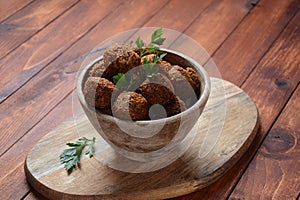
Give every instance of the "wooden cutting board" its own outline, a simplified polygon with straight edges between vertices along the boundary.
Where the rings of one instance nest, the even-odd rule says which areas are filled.
[[[197,127],[193,130],[195,134],[190,147],[176,160],[164,168],[153,171],[149,170],[145,173],[130,173],[130,166],[134,166],[135,170],[144,164],[125,159],[119,156],[103,141],[82,112],[62,124],[39,141],[28,154],[25,164],[25,172],[29,183],[35,190],[50,199],[161,199],[179,196],[193,192],[210,184],[222,176],[245,152],[254,138],[258,128],[258,113],[255,105],[249,97],[238,87],[226,81],[220,79],[212,78],[212,91],[206,107],[198,122]],[[59,155],[66,147],[67,142],[75,141],[82,136],[90,138],[96,137],[96,154],[92,159],[83,156],[80,169],[78,168],[68,175],[59,160]],[[131,163],[128,169],[114,170],[126,163]]]

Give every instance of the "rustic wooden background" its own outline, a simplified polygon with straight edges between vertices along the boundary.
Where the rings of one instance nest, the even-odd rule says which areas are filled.
[[[75,73],[81,63],[80,57],[91,50],[97,44],[112,35],[133,28],[148,26],[159,26],[183,32],[201,44],[214,59],[224,79],[233,82],[247,92],[257,105],[260,116],[260,129],[254,142],[237,164],[215,183],[197,192],[176,199],[266,199],[299,199],[300,183],[300,88],[300,0],[146,0],[141,1],[103,0],[0,0],[0,154],[0,199],[43,199],[38,194],[34,193],[26,181],[23,167],[25,158],[30,149],[45,135],[52,129],[72,115],[71,93],[74,88]],[[205,67],[209,68],[210,62],[206,62]]]

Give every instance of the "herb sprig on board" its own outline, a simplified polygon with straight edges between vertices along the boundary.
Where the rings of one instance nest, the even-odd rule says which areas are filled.
[[[85,147],[88,146],[88,148],[85,152],[85,155],[89,155],[89,157],[92,157],[94,155],[95,151],[94,147],[95,141],[95,137],[91,138],[93,139],[88,139],[84,137],[83,137],[79,139],[74,143],[67,143],[66,145],[72,148],[65,149],[65,150],[61,153],[60,158],[61,163],[63,163],[66,170],[70,173],[72,169],[80,164],[81,156]]]

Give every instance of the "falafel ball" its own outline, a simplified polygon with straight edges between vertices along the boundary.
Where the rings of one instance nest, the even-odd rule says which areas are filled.
[[[138,92],[144,96],[151,105],[156,104],[164,105],[165,104],[169,102],[171,98],[174,94],[174,88],[172,84],[168,78],[164,75],[160,73],[156,73],[150,78],[145,81],[137,90],[137,92]]]
[[[84,86],[83,93],[88,104],[97,108],[102,109],[106,109],[111,107],[111,101],[112,93],[117,90],[117,89],[113,83],[108,80],[104,78],[98,77],[89,77],[86,81]]]
[[[143,120],[148,118],[149,105],[146,99],[140,94],[133,92],[122,92],[117,98],[114,103],[112,107],[112,112],[115,117],[126,120],[132,120],[136,121],[137,120]]]
[[[141,64],[149,63],[153,63],[153,59],[155,55],[156,54],[152,53],[150,54],[144,55],[141,59]]]
[[[166,109],[167,117],[168,117],[178,114],[186,110],[187,109],[185,104],[178,96],[174,95],[173,96],[170,101],[170,102],[165,105],[164,104],[165,111]]]
[[[187,67],[186,70],[186,74],[190,83],[194,89],[195,90],[197,91],[200,87],[200,82],[199,77],[196,72],[193,68]]]
[[[119,73],[124,73],[124,74],[131,69],[139,65],[141,60],[140,56],[128,45],[116,45],[107,49],[106,49],[103,56],[104,66],[108,66],[107,67],[102,77],[112,80],[113,76]]]
[[[197,98],[197,92],[200,85],[200,82],[198,76],[195,71],[191,68],[185,69],[177,65],[174,65],[171,70],[168,71],[168,77],[169,75],[171,81],[174,86],[176,94],[177,95],[184,100],[189,98],[190,97],[195,94]]]
[[[165,71],[162,71],[167,73],[172,67],[172,65],[168,62],[163,60],[160,62],[158,63],[162,66],[160,67]]]
[[[103,76],[104,78],[105,74],[104,75],[106,68],[104,64],[104,62],[105,61],[101,60],[99,61],[94,64],[93,64],[92,68],[89,73],[89,76],[92,77],[101,77]]]

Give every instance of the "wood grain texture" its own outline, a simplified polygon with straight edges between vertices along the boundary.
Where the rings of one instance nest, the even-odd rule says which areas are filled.
[[[14,124],[14,129],[7,129],[6,131],[10,133],[5,136],[12,138],[5,140],[12,144],[25,132],[29,130],[37,122],[42,118],[73,90],[76,73],[81,64],[76,62],[76,58],[94,48],[95,44],[99,43],[104,39],[115,33],[140,25],[146,22],[153,13],[155,11],[159,10],[159,8],[152,0],[150,4],[144,3],[136,9],[135,12],[129,13],[126,11],[138,6],[140,2],[130,2],[123,5],[103,21],[92,31],[85,37],[69,49],[60,57],[49,65],[46,70],[43,71],[38,78],[31,81],[24,87],[10,98],[17,98],[12,104],[4,102],[0,106],[5,112],[3,112],[2,118],[9,123],[13,123],[12,118],[20,120]],[[123,18],[131,18],[130,22],[116,27],[111,27],[111,23],[116,23]],[[22,115],[26,106],[30,105],[30,113],[29,110],[27,116]],[[2,123],[2,128],[7,127],[7,124]],[[135,18],[136,13],[141,13]],[[103,33],[103,28],[107,30]],[[31,104],[34,102],[41,102],[39,103]],[[23,111],[18,111],[19,107]],[[152,8],[148,6],[152,4]],[[39,87],[43,84],[43,88]],[[64,90],[59,89],[64,87]],[[45,102],[46,107],[42,102]],[[32,116],[29,119],[28,115]],[[61,63],[67,63],[64,65]],[[68,64],[67,62],[71,60]]]
[[[102,4],[91,4],[86,1],[82,1],[67,12],[58,20],[53,23],[26,43],[21,46],[11,54],[2,60],[0,72],[7,75],[0,80],[2,86],[0,92],[5,96],[0,96],[6,99],[6,94],[13,92],[15,87],[21,85],[43,68],[62,51],[84,34],[94,25],[113,9],[117,4],[112,1],[103,1]],[[51,83],[60,81],[60,77],[65,75],[58,69],[52,69],[52,75],[47,77],[42,75],[40,78],[49,84],[48,86],[38,83],[34,86],[30,85],[30,93],[26,92],[17,97],[16,101],[8,102],[4,102],[0,105],[1,109],[0,115],[1,119],[0,129],[3,135],[3,140],[0,141],[0,154],[2,154],[6,148],[10,146],[21,136],[27,132],[25,127],[32,127],[37,121],[30,119],[29,115],[43,116],[51,110],[51,104],[48,100],[44,101],[40,101],[36,98],[40,96],[38,89],[45,92],[50,92],[50,88],[57,91],[60,88],[54,88]],[[88,13],[93,11],[97,8],[101,14],[91,17]],[[66,34],[61,30],[61,26],[69,29],[70,34]],[[79,27],[76,26],[80,18],[86,21]],[[61,91],[67,95],[71,90]],[[39,107],[34,107],[28,106],[35,104]],[[33,114],[34,109],[38,114]],[[54,37],[49,38],[53,33]],[[18,118],[20,120],[14,120]]]
[[[300,143],[299,145],[300,137],[300,125],[299,121],[300,117],[300,88],[299,86],[291,98],[291,99],[280,116],[264,141],[260,149],[246,171],[231,195],[230,199],[244,199],[247,194],[247,199],[272,199],[276,200],[287,199],[297,199],[298,195],[295,191],[300,191]]]
[[[228,80],[236,84],[241,85],[245,80],[245,79],[252,71],[268,49],[277,38],[290,20],[295,16],[300,7],[300,1],[296,0],[288,0],[284,1],[278,0],[264,0],[259,2],[253,10],[241,23],[237,28],[226,40],[212,58],[217,65],[223,79]],[[204,67],[209,71],[213,62],[209,62]]]
[[[140,7],[133,12],[129,14],[140,17],[132,17],[130,21],[121,26],[111,27],[111,24],[117,24],[122,15],[117,12],[112,16],[100,23],[95,29],[96,31],[86,35],[85,39],[79,41],[78,45],[76,45],[69,49],[61,56],[49,65],[46,70],[41,73],[38,77],[30,81],[27,85],[10,97],[11,101],[0,105],[1,109],[6,110],[6,112],[2,114],[3,119],[2,128],[5,129],[6,134],[4,134],[5,140],[0,141],[7,144],[0,146],[0,152],[12,144],[38,121],[62,99],[75,87],[73,83],[75,75],[75,73],[80,65],[76,59],[80,57],[84,51],[80,51],[83,49],[92,49],[97,41],[107,37],[116,32],[121,31],[129,27],[133,27],[145,21],[142,17],[145,12],[146,8]],[[13,87],[19,87],[28,77],[33,75],[49,61],[43,62],[36,66],[32,66],[32,64],[27,62],[31,68],[21,73],[17,67],[10,71],[7,77],[11,76],[15,73],[19,74],[18,78],[20,81],[16,82],[10,81],[8,84],[13,84]],[[153,13],[154,8],[159,9],[156,4],[152,3],[150,4],[145,4],[145,6],[153,5],[153,9],[149,9],[148,11]],[[6,67],[14,64],[14,62],[20,62],[17,60],[12,60]],[[29,116],[34,116],[34,119],[23,115],[23,112],[28,113]],[[127,8],[133,7],[136,4],[130,3]],[[26,105],[30,105],[30,112],[26,109]],[[64,65],[63,63],[70,61],[70,57],[73,58],[70,62]],[[7,89],[7,85],[3,89],[11,92],[11,90]],[[127,11],[124,15],[128,17],[128,13]],[[38,104],[33,104],[33,102],[41,102]],[[63,91],[58,88],[64,88],[64,91]],[[43,84],[44,88],[39,87]],[[137,16],[137,12],[142,14],[138,15]],[[105,28],[105,32],[101,31]],[[25,74],[25,78],[23,78],[24,72]],[[42,102],[45,102],[46,106]],[[19,107],[22,110],[18,110]],[[0,82],[5,80],[2,79]]]
[[[209,6],[200,15],[184,33],[188,36],[195,40],[198,44],[204,48],[207,53],[204,55],[198,53],[197,48],[191,48],[190,44],[183,40],[179,39],[170,47],[175,49],[180,52],[181,51],[192,57],[196,60],[203,65],[209,58],[228,36],[236,27],[245,16],[251,11],[252,7],[246,7],[248,0],[238,0],[233,3],[229,0],[222,1],[215,1]]]
[[[0,0],[0,22],[1,22],[18,11],[25,7],[32,2],[34,1],[32,0],[22,0],[24,1],[16,0],[9,0],[11,1],[4,0]]]
[[[25,196],[23,200],[46,200],[48,199],[44,197],[38,193],[34,191],[31,192],[27,195]]]
[[[299,68],[299,59],[295,59],[299,53],[299,38],[299,28],[300,14],[298,13],[293,19],[273,45],[272,47],[260,62],[242,86],[242,89],[253,99],[257,106],[260,114],[260,129],[253,143],[253,144],[239,162],[220,179],[210,186],[196,193],[186,197],[185,199],[198,199],[200,195],[204,199],[223,199],[228,197],[237,182],[260,145],[271,126],[273,122],[279,114],[287,101],[292,92],[296,87],[299,82],[300,73]],[[218,190],[218,194],[214,192]],[[229,70],[227,73],[231,73]]]
[[[11,141],[12,147],[0,157],[0,177],[4,177],[0,181],[0,195],[0,199],[19,199],[21,194],[25,194],[29,190],[26,181],[22,181],[11,183],[10,177],[14,176],[16,179],[25,180],[25,176],[22,164],[28,152],[39,139],[49,131],[72,115],[72,106],[70,103],[72,97],[70,93],[75,85],[75,72],[71,65],[61,65],[70,60],[74,60],[91,49],[105,38],[120,31],[135,27],[137,25],[141,25],[151,17],[159,8],[156,3],[160,2],[151,0],[140,6],[130,14],[126,11],[138,6],[139,2],[132,2],[121,5],[118,9],[104,20],[94,29],[76,45],[71,48],[57,60],[49,66],[47,71],[43,74],[37,80],[29,82],[29,87],[25,87],[23,92],[18,92],[14,103],[2,103],[0,107],[6,104],[3,108],[3,115],[8,117],[5,113],[11,113],[11,118],[20,119],[22,122],[15,131],[7,130],[11,134],[15,134]],[[111,23],[116,23],[121,18],[131,18],[131,23],[127,23],[121,26],[111,27]],[[28,114],[24,117],[24,102],[29,108]],[[49,107],[49,99],[55,99],[51,104]],[[2,123],[2,129],[5,130],[6,125]],[[138,17],[134,17],[136,13],[140,13]],[[65,88],[67,84],[71,89]],[[102,32],[104,27],[107,32]],[[30,102],[21,100],[24,98]],[[22,138],[24,131],[26,134]],[[43,84],[43,88],[39,87]],[[42,99],[39,95],[43,95]],[[5,151],[4,147],[1,151]],[[18,190],[18,193],[13,191]],[[14,94],[13,96],[9,98],[14,98]],[[65,96],[68,96],[65,100]],[[44,114],[45,116],[39,115]],[[57,95],[52,95],[58,93]]]
[[[186,0],[184,5],[183,5],[181,0],[172,0],[162,9],[147,22],[144,26],[147,27],[160,27],[167,28],[182,32],[193,23],[194,20],[198,18],[200,14],[212,4],[213,0],[202,1],[196,0]]]
[[[138,6],[135,10],[135,13],[139,13],[139,18],[133,17],[134,13],[128,16],[128,12],[122,12],[136,5],[134,4],[125,5],[128,7],[121,7],[124,9],[117,9],[116,13],[108,17],[84,37],[75,45],[69,49],[61,56],[47,67],[51,69],[46,71],[44,75],[39,76],[38,80],[34,81],[33,83],[30,81],[29,87],[22,88],[23,92],[18,92],[10,98],[15,99],[16,100],[25,96],[32,99],[33,102],[47,102],[47,105],[51,105],[54,101],[59,102],[63,97],[59,88],[63,88],[67,90],[65,84],[69,85],[73,84],[71,80],[74,75],[74,73],[80,64],[78,58],[86,52],[93,48],[95,43],[99,44],[101,38],[105,38],[112,34],[116,33],[129,28],[129,26],[137,26],[148,19],[149,15],[154,15],[157,8],[152,0],[151,4],[146,3]],[[37,121],[44,116],[40,115],[36,116],[35,113],[40,114],[40,110],[46,111],[45,113],[53,108],[52,106],[43,106],[43,104],[38,105],[36,104],[31,104],[31,108],[32,116],[30,120]],[[23,133],[25,131],[30,129],[31,125],[27,123],[28,117],[24,118],[20,116],[22,121],[21,129],[18,129],[18,135]],[[210,8],[208,13],[198,16],[201,18],[205,18],[204,21],[209,21],[210,16],[218,13],[220,11]],[[121,26],[111,27],[111,24],[117,24],[119,19],[123,17],[128,19],[129,17],[131,20]],[[173,14],[175,11],[180,15],[180,11],[176,11],[177,6],[170,6],[167,8],[173,11],[164,17],[172,19]],[[16,104],[9,104],[10,106],[5,108],[7,112],[18,104],[19,104],[23,101],[17,101]],[[221,17],[219,21],[215,21],[214,25],[223,24],[226,28],[226,25]],[[172,27],[179,31],[186,28],[183,23],[181,26]],[[232,4],[225,4],[223,3],[221,7],[228,7],[228,11],[232,8]],[[150,20],[149,24],[156,24],[158,17]],[[38,89],[42,85],[49,89],[53,87],[50,91]],[[62,81],[64,79],[68,79],[68,82],[63,82],[56,87],[54,87],[55,84]],[[157,15],[163,15],[166,10],[162,10],[157,13]],[[244,1],[240,1],[240,8],[243,9]],[[13,146],[18,146],[22,142],[18,142]],[[44,95],[44,98],[38,98],[39,95]],[[219,6],[215,2],[212,7]],[[18,186],[9,188],[11,191]],[[39,126],[39,128],[43,130],[43,125]],[[60,77],[55,82],[55,77]],[[49,103],[49,99],[53,99],[53,101]],[[222,16],[226,19],[226,14]],[[103,28],[107,31],[103,33]],[[15,119],[19,118],[15,114]],[[243,18],[240,14],[239,19]],[[163,26],[168,26],[167,21],[165,25]],[[220,32],[216,32],[215,34],[220,34]],[[145,9],[142,5],[146,5]],[[171,19],[169,23],[173,23]],[[58,74],[62,72],[62,76]],[[201,26],[201,23],[197,24]],[[61,63],[67,63],[64,65]],[[59,117],[57,120],[61,120]],[[5,180],[9,182],[9,179]],[[149,7],[150,5],[154,8]],[[19,168],[18,170],[23,170]],[[242,10],[245,14],[244,10]],[[53,94],[57,93],[57,95]],[[35,134],[37,134],[38,130]],[[39,134],[45,133],[43,132]]]
[[[36,1],[32,3],[0,24],[0,38],[1,36],[0,45],[1,50],[0,55],[0,60],[6,55],[44,27],[50,23],[60,15],[67,10],[72,6],[78,2],[78,0],[65,1],[61,0],[55,1]]]
[[[115,6],[119,5],[121,1],[98,1],[92,4],[85,0],[80,2],[66,12],[57,20],[52,23],[25,43],[20,46],[10,54],[0,61],[0,74],[7,74],[0,81],[1,86],[0,93],[0,102],[2,102],[16,90],[42,69],[65,50],[73,43],[84,35],[115,8]],[[91,15],[96,10],[100,13]]]
[[[257,112],[255,105],[251,100],[242,90],[230,83],[217,79],[212,79],[212,92],[208,104],[199,121],[199,128],[196,130],[197,134],[194,139],[192,145],[182,157],[167,167],[157,171],[153,172],[134,174],[114,170],[99,162],[98,158],[110,160],[118,159],[112,150],[103,150],[103,143],[96,143],[96,153],[95,158],[91,159],[85,158],[81,161],[81,168],[73,171],[69,176],[59,161],[59,154],[65,147],[65,142],[77,140],[78,136],[76,129],[82,134],[87,137],[97,136],[97,142],[101,138],[95,131],[84,115],[78,115],[76,119],[76,128],[75,128],[73,119],[62,124],[55,130],[44,137],[38,143],[29,153],[26,160],[25,171],[29,182],[40,193],[51,199],[87,199],[100,198],[109,199],[113,198],[118,199],[158,199],[172,197],[192,192],[207,185],[214,181],[227,171],[241,156],[250,145],[254,137],[258,127]],[[226,109],[225,121],[219,120],[218,122],[222,129],[216,140],[214,136],[211,138],[215,143],[208,153],[202,156],[201,148],[206,149],[212,145],[210,138],[213,134],[207,134],[212,125],[210,125],[212,115],[220,115],[220,111],[222,107]],[[215,128],[217,120],[214,120],[213,125]]]
[[[31,73],[24,77],[27,81],[33,77],[40,81],[28,81],[29,87],[26,87],[26,81],[18,85],[7,100],[6,107],[0,107],[0,112],[16,115],[10,117],[11,121],[18,120],[16,134],[8,131],[1,135],[6,126],[1,126],[0,137],[2,142],[8,134],[15,139],[10,138],[11,145],[4,147],[2,156],[0,158],[0,199],[23,199],[22,196],[28,194],[29,188],[26,182],[22,164],[26,154],[33,145],[52,128],[68,117],[68,109],[67,98],[61,103],[67,94],[62,92],[65,85],[72,81],[62,81],[67,78],[74,80],[75,74],[81,61],[93,47],[92,43],[99,40],[98,36],[108,29],[107,33],[115,34],[126,29],[128,23],[136,23],[136,28],[153,16],[148,24],[172,28],[179,31],[183,28],[190,27],[194,30],[187,33],[197,40],[204,41],[212,49],[219,49],[218,64],[223,67],[223,77],[249,89],[255,101],[260,102],[259,110],[263,112],[262,122],[264,131],[260,131],[252,146],[244,157],[219,180],[210,186],[199,191],[176,199],[227,199],[241,177],[246,176],[238,186],[239,190],[235,190],[231,198],[246,199],[250,188],[244,188],[252,176],[257,177],[260,172],[249,170],[244,173],[263,139],[268,133],[269,129],[287,102],[297,83],[295,68],[296,64],[292,63],[292,72],[288,71],[285,60],[288,56],[279,52],[274,54],[273,42],[279,39],[284,44],[279,48],[294,55],[295,63],[300,57],[287,47],[292,43],[289,38],[285,43],[286,35],[278,37],[295,13],[299,1],[267,1],[263,0],[227,1],[214,0],[207,5],[208,1],[187,1],[152,1],[148,3],[138,2],[130,2],[136,5],[135,9],[144,8],[143,12],[138,11],[135,17],[130,10],[126,10],[130,19],[115,5],[114,9],[119,11],[121,18],[113,12],[100,22],[105,22],[103,28],[97,26],[84,36],[78,42],[82,41],[81,45],[74,45],[58,54],[57,62],[51,60],[44,62],[40,68],[53,68],[53,74],[49,71],[45,74],[39,72]],[[0,6],[0,15],[3,21],[19,13],[33,2],[26,0],[19,1],[13,0],[0,0],[0,4],[5,6]],[[289,192],[295,196],[299,195],[299,191],[292,191],[299,184],[295,183],[294,187],[289,184],[281,184],[279,189],[280,193],[285,195],[285,191]],[[18,51],[9,70],[13,70],[19,64],[17,60],[20,54],[20,64],[24,63],[21,58],[27,59],[22,56],[23,51]],[[264,65],[257,64],[269,51],[273,51],[266,59],[278,61]],[[266,191],[274,191],[273,182],[267,182],[259,181]],[[279,180],[277,172],[281,169],[268,171],[268,177],[274,177],[275,183]],[[252,39],[254,34],[260,37],[253,41],[258,44],[253,47],[252,43],[246,43]],[[295,173],[293,167],[284,175],[288,177]],[[28,198],[33,199],[40,199],[41,197],[29,193]],[[1,79],[10,75],[8,70],[2,73]],[[252,72],[256,75],[249,77],[251,81],[243,83]],[[185,5],[191,2],[198,3],[196,7]],[[232,18],[238,24],[232,24],[226,18]],[[32,49],[37,48],[40,43],[32,43]],[[218,30],[227,31],[227,35],[223,36]],[[118,19],[125,19],[127,23],[119,23]],[[265,167],[271,169],[269,162],[265,162]],[[265,70],[259,70],[255,74],[256,68],[268,68]],[[55,80],[64,82],[55,88],[57,84]],[[22,104],[23,96],[29,103]],[[273,146],[275,150],[280,151],[280,146]],[[13,92],[25,89],[14,96]],[[290,26],[299,26],[294,21]],[[255,197],[258,194],[252,191],[251,195]],[[54,36],[55,32],[49,34],[48,38]],[[61,31],[69,32],[62,26]],[[162,9],[154,7],[158,3]],[[206,6],[203,13],[202,4]],[[159,14],[163,17],[161,24]],[[244,54],[236,51],[250,52]],[[271,92],[270,99],[266,93]],[[46,90],[38,89],[45,86]],[[261,89],[255,94],[256,88]],[[232,12],[226,10],[229,6]],[[42,61],[37,57],[36,62]],[[262,23],[269,28],[262,27]],[[185,13],[179,14],[182,9]],[[114,19],[108,17],[115,15]],[[213,41],[218,39],[221,43]],[[150,13],[143,16],[144,12]],[[225,42],[219,38],[225,38]],[[66,68],[58,68],[59,65]],[[44,106],[38,106],[38,102]],[[236,21],[235,17],[241,19]],[[222,26],[217,30],[214,28]],[[45,82],[40,80],[46,78]],[[281,3],[283,7],[278,7]],[[173,8],[178,8],[174,12]],[[47,42],[47,37],[43,42]],[[34,120],[31,124],[30,119]],[[182,19],[177,17],[181,15]],[[259,94],[263,94],[260,98]],[[262,192],[258,189],[258,193]]]
[[[289,97],[299,83],[300,81],[300,73],[299,69],[300,61],[295,59],[300,53],[300,40],[299,36],[300,32],[300,13],[298,13],[275,43],[270,51],[261,62],[259,66],[248,79],[249,83],[245,85],[243,87],[256,102],[260,111],[261,115],[265,120],[261,120],[262,127],[261,133],[258,134],[258,138],[254,143],[256,148],[258,147],[266,135],[272,124],[284,106]],[[289,175],[298,174],[299,168],[294,169],[289,167]],[[272,182],[259,184],[266,184],[265,186],[266,190],[273,188]],[[245,179],[242,179],[239,185],[243,186],[248,178],[247,173]],[[257,87],[250,83],[254,81],[260,80]],[[276,134],[276,124],[274,130],[269,133],[271,138],[273,134]],[[261,190],[257,190],[256,193],[251,195],[257,195],[261,193]],[[285,119],[290,121],[293,123],[293,117]],[[277,150],[280,152],[281,147],[277,146]],[[295,135],[289,132],[287,134]],[[272,176],[276,177],[276,173]],[[299,194],[294,194],[292,195],[296,196]],[[283,196],[286,193],[282,193]],[[295,187],[299,187],[299,185]],[[286,190],[288,190],[287,186]]]
[[[55,63],[63,63],[67,74],[72,74],[77,71],[80,67],[84,59],[89,56],[89,52],[104,40],[113,35],[124,31],[128,29],[133,28],[145,26],[145,27],[152,26],[172,26],[173,30],[182,31],[189,26],[189,21],[193,20],[195,16],[193,15],[186,15],[187,10],[194,9],[194,6],[189,5],[185,5],[186,9],[179,9],[179,1],[171,1],[164,4],[160,4],[159,1],[154,1],[150,2],[146,1],[143,4],[135,2],[133,3],[127,4],[112,15],[110,16],[104,21],[98,25],[90,32],[62,55],[58,59]],[[180,16],[185,14],[186,18],[184,19],[184,23],[173,23],[174,11]],[[197,6],[197,14],[202,12],[205,8],[208,3],[203,3],[200,1],[194,4]],[[111,27],[111,24],[119,24],[119,21],[124,21],[130,19],[127,23],[123,23],[119,26]],[[122,13],[123,9],[130,10],[134,8],[135,12],[130,12]],[[164,23],[160,23],[159,17],[165,18]],[[105,28],[105,32],[101,31]],[[136,38],[132,38],[133,40]]]
[[[27,193],[30,189],[26,181],[23,164],[27,154],[34,145],[45,135],[57,126],[62,122],[69,118],[73,115],[72,104],[69,102],[72,102],[72,96],[70,96],[62,102],[44,118],[37,125],[27,132],[27,134],[19,140],[4,154],[0,158],[0,186],[0,200],[11,199],[21,199],[23,195]],[[78,105],[73,105],[79,108],[79,103]]]

